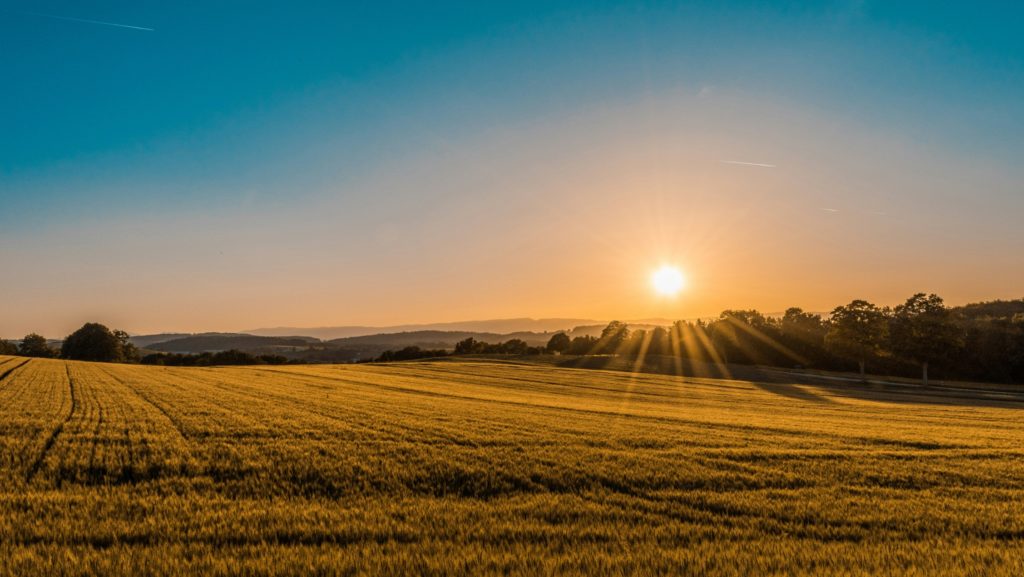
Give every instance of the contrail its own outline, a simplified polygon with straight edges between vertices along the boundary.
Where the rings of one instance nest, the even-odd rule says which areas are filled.
[[[156,31],[152,28],[94,20],[63,16],[24,11],[7,11],[13,13],[60,20],[84,23],[103,25],[122,28],[145,31]]]
[[[760,167],[773,168],[777,166],[773,164],[760,163],[748,162],[733,160],[724,160],[720,162],[728,164],[740,165]]]
[[[834,213],[839,212],[839,210],[834,208],[831,208],[821,207],[820,210]]]

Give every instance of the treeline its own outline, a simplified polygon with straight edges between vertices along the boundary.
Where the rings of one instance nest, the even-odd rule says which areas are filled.
[[[100,323],[87,323],[63,340],[60,349],[51,347],[46,338],[36,333],[27,334],[17,346],[7,341],[0,340],[0,354],[16,355],[40,358],[61,358],[71,360],[106,362],[139,362],[139,350],[129,340],[129,334],[120,330],[112,330]]]
[[[385,362],[445,356],[451,354],[492,354],[525,355],[545,353],[572,355],[674,356],[704,362],[811,368],[911,376],[919,373],[926,381],[930,370],[939,377],[1004,382],[1024,382],[1024,300],[987,302],[949,308],[938,295],[917,293],[896,307],[881,307],[860,299],[834,309],[826,317],[790,307],[781,317],[767,316],[755,310],[728,310],[712,321],[678,321],[669,327],[631,330],[625,323],[611,321],[598,337],[555,333],[545,347],[534,347],[519,339],[491,344],[468,338],[457,343],[453,352],[412,346],[382,353],[375,361]],[[0,340],[0,354],[108,362],[138,362],[179,366],[282,364],[289,360],[279,355],[255,355],[235,350],[195,355],[160,353],[142,358],[124,331],[111,330],[99,323],[88,323],[65,339],[59,349],[52,348],[43,336],[28,334],[19,345]]]
[[[453,351],[442,349],[423,349],[417,346],[409,346],[399,350],[391,351],[386,351],[370,362],[385,362],[411,360],[439,357],[454,355],[477,354],[522,355],[542,354],[548,351],[547,347],[537,346],[531,346],[521,339],[511,339],[507,341],[496,343],[486,343],[470,337],[456,343]]]
[[[577,337],[570,340],[564,333],[553,336],[546,350],[562,354],[671,355],[703,362],[847,370],[909,376],[918,372],[926,382],[930,371],[943,377],[1008,382],[1024,382],[1024,301],[994,302],[949,309],[938,295],[918,293],[897,307],[881,307],[860,299],[834,309],[827,318],[790,307],[781,318],[769,317],[755,310],[726,310],[714,321],[678,321],[670,327],[631,331],[623,322],[611,322],[598,337]]]
[[[87,323],[66,338],[59,349],[50,346],[47,338],[34,333],[27,335],[18,346],[0,339],[0,354],[44,358],[57,358],[97,362],[140,363],[150,365],[181,366],[254,365],[276,365],[289,363],[289,359],[283,356],[266,354],[256,355],[237,350],[230,350],[213,353],[189,354],[158,353],[141,356],[137,347],[129,341],[129,335],[123,331],[110,329],[100,323]]]
[[[700,362],[723,364],[729,363],[861,372],[908,376],[919,374],[926,382],[930,373],[939,377],[1007,382],[1024,382],[1024,300],[988,302],[949,309],[938,295],[918,293],[897,307],[881,307],[861,299],[833,309],[827,318],[792,307],[780,317],[770,317],[755,310],[726,310],[715,321],[678,321],[669,327],[630,330],[626,324],[615,320],[606,326],[599,337],[554,334],[545,347],[532,347],[517,339],[491,345],[468,338],[456,345],[454,351],[424,350],[414,347],[386,352],[374,360],[381,362],[466,354],[498,354],[525,355],[545,353],[569,355],[674,356]]]
[[[141,363],[145,365],[172,366],[183,366],[187,367],[202,366],[261,365],[280,365],[292,363],[298,364],[284,356],[266,354],[256,355],[233,349],[214,353],[208,352],[196,354],[155,353],[142,356]]]

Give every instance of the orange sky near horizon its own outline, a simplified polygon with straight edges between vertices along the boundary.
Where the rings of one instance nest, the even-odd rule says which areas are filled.
[[[436,147],[382,162],[352,182],[326,183],[293,203],[287,189],[234,206],[136,214],[131,218],[96,218],[42,231],[28,243],[1,246],[5,302],[0,335],[12,339],[32,331],[59,338],[88,320],[138,333],[230,331],[276,326],[388,325],[516,317],[617,319],[706,317],[728,308],[753,308],[773,313],[794,305],[821,312],[859,297],[892,306],[916,292],[936,292],[951,304],[1024,297],[1023,236],[1019,231],[1021,169],[900,136],[881,127],[864,126],[814,109],[701,87],[586,108],[573,115],[490,129],[457,144],[439,139]],[[660,297],[650,288],[650,271],[667,262],[686,271],[687,288],[675,298]],[[976,190],[987,190],[989,202],[978,203]]]

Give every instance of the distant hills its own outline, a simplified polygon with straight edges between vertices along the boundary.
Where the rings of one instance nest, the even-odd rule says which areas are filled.
[[[214,352],[233,349],[248,351],[270,352],[279,349],[301,349],[320,344],[321,340],[311,337],[268,337],[240,334],[205,334],[174,338],[160,342],[151,342],[145,346],[137,344],[141,348],[159,352],[188,353]]]
[[[496,343],[518,338],[531,346],[545,345],[555,332],[567,332],[570,336],[599,335],[607,322],[589,319],[561,318],[538,319],[516,318],[427,324],[414,324],[385,327],[351,326],[304,328],[300,327],[282,327],[257,329],[240,333],[169,333],[133,336],[131,341],[146,352],[197,354],[235,349],[251,353],[263,354],[272,353],[306,361],[347,362],[375,358],[385,351],[415,346],[425,349],[452,349],[461,340],[472,338],[482,342]],[[660,319],[629,321],[630,327],[647,329],[659,325],[668,325],[671,321]]]
[[[245,332],[167,333],[132,336],[130,340],[145,353],[157,352],[194,354],[235,349],[251,353],[284,355],[290,358],[314,362],[348,362],[373,358],[386,351],[415,346],[425,349],[452,349],[459,341],[469,338],[488,343],[497,343],[519,338],[531,346],[545,345],[554,332],[566,332],[570,336],[598,336],[607,323],[603,321],[573,318],[515,318],[426,324],[415,324],[379,327],[363,326],[345,326],[308,328],[296,327],[263,328]],[[951,308],[953,313],[972,321],[999,320],[1017,322],[1024,318],[1024,299],[981,302]],[[671,320],[654,318],[625,321],[633,330],[671,325]],[[51,339],[49,345],[58,349],[63,341]],[[771,313],[766,316],[779,317],[783,313]]]
[[[554,333],[521,332],[505,334],[465,331],[448,331],[426,330],[356,336],[323,341],[314,337],[300,336],[275,337],[241,334],[226,334],[212,333],[182,336],[177,334],[151,335],[131,338],[136,345],[148,352],[195,354],[235,349],[251,353],[265,354],[270,353],[308,361],[343,362],[371,359],[388,350],[395,350],[410,346],[416,346],[426,349],[451,349],[460,341],[470,337],[485,342],[496,343],[518,338],[533,346],[544,345]]]
[[[579,326],[590,325],[605,325],[608,321],[572,318],[549,318],[543,319],[521,318],[454,322],[384,326],[287,327],[263,328],[243,331],[247,334],[262,336],[279,336],[304,335],[326,340],[372,335],[416,332],[425,331],[458,331],[478,333],[491,333],[504,335],[518,332],[550,333],[560,331],[567,331]],[[663,323],[670,324],[670,320]]]

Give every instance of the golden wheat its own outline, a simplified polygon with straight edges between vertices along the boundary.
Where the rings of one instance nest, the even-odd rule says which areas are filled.
[[[0,573],[23,575],[318,575],[446,575],[569,574],[640,575],[1024,575],[1024,414],[1017,402],[900,394],[855,385],[815,387],[555,368],[524,363],[444,361],[385,365],[219,368],[166,368],[0,358]]]

